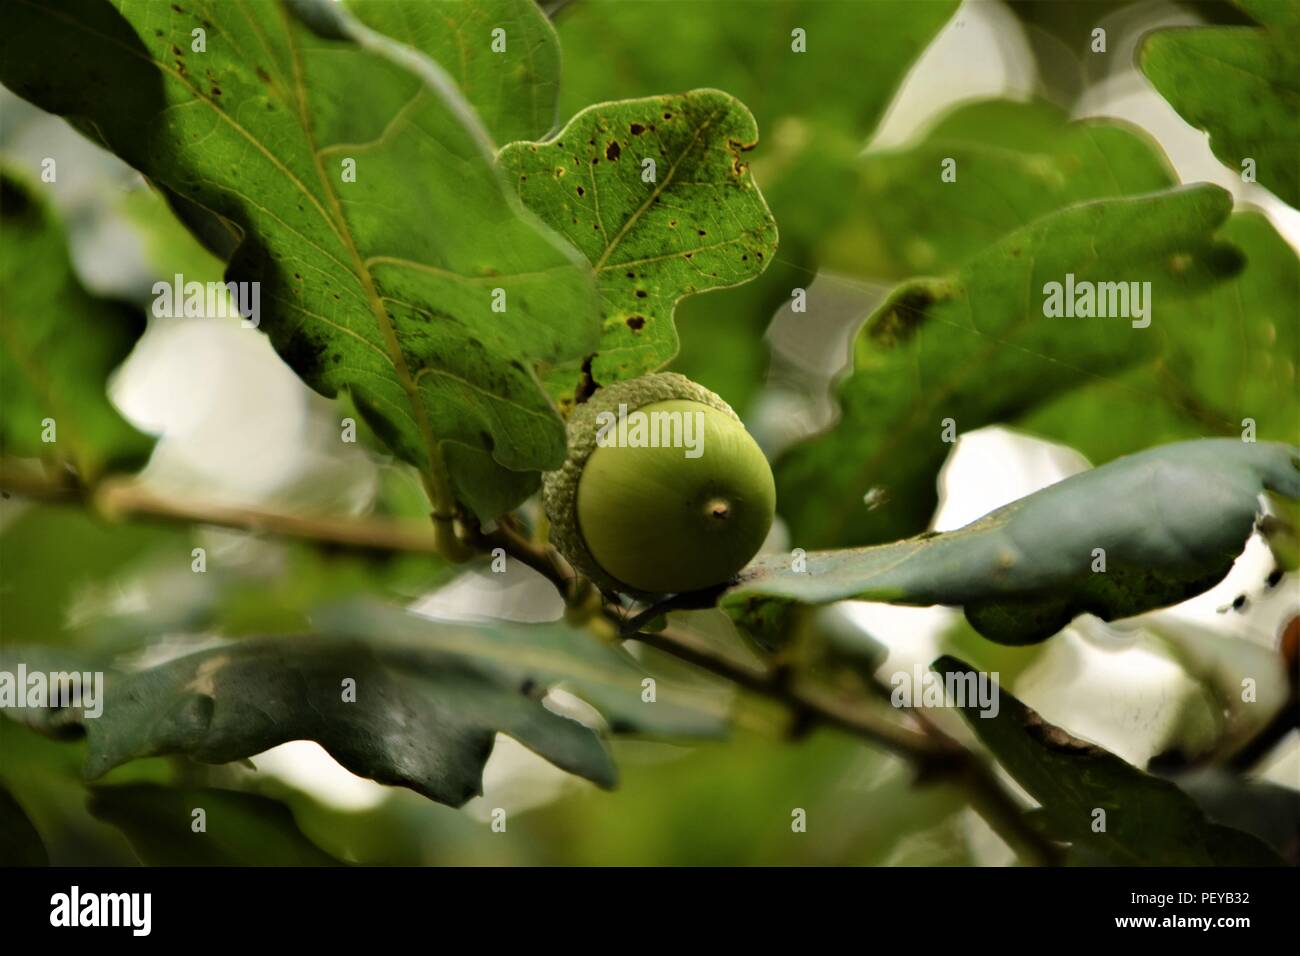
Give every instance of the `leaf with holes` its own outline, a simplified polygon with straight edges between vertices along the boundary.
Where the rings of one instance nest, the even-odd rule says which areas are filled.
[[[346,18],[335,4],[233,3],[191,0],[170,4],[125,0],[119,7],[68,0],[38,4],[23,0],[6,6],[0,42],[0,76],[10,88],[48,110],[65,116],[166,190],[191,228],[232,256],[226,279],[260,283],[260,322],[279,352],[309,385],[328,396],[347,389],[393,450],[426,470],[445,457],[456,493],[484,518],[516,505],[536,484],[536,471],[558,466],[564,458],[563,425],[536,379],[536,369],[577,359],[593,350],[599,329],[589,267],[522,212],[498,174],[490,141],[446,76],[422,58]],[[204,31],[205,49],[196,52],[194,30]]]
[[[145,326],[144,314],[125,304],[97,298],[80,285],[69,259],[64,230],[35,188],[5,170],[0,171],[0,211],[5,227],[0,232],[0,368],[0,453],[21,457],[38,457],[74,465],[88,482],[109,470],[132,470],[146,460],[153,442],[123,419],[105,394],[110,373],[126,358]]]
[[[633,377],[663,366],[678,349],[672,313],[678,300],[693,293],[742,283],[763,272],[776,247],[776,226],[743,158],[759,136],[753,119],[743,104],[720,90],[698,90],[686,94],[600,104],[577,114],[553,139],[540,143],[514,143],[501,150],[500,163],[526,205],[573,243],[593,263],[600,291],[604,321],[599,349],[586,369],[598,385]],[[547,381],[557,398],[571,398],[581,374],[573,365],[558,371]]]
[[[1069,844],[1072,859],[1113,865],[1214,866],[1280,865],[1280,859],[1256,836],[1211,822],[1193,799],[1171,782],[1144,773],[1102,748],[1048,722],[1001,687],[996,687],[998,711],[985,717],[980,703],[970,703],[970,694],[957,701],[969,725],[1007,771],[1042,806],[1037,815],[1048,836]],[[961,661],[945,655],[932,664],[934,670],[956,689],[973,688],[981,675]],[[1094,830],[1098,810],[1104,811],[1104,828]]]
[[[1152,356],[1160,348],[1163,327],[1182,321],[1181,300],[1240,271],[1241,257],[1233,247],[1218,243],[1215,234],[1231,212],[1231,196],[1215,186],[1195,186],[1152,195],[1079,204],[1035,221],[971,259],[949,278],[915,280],[898,288],[866,321],[855,341],[852,373],[838,387],[842,418],[833,428],[792,448],[776,464],[779,510],[790,524],[793,544],[806,548],[890,541],[925,530],[937,505],[937,476],[951,448],[944,431],[967,431],[1015,417],[1059,394]],[[1063,292],[1068,280],[1080,291],[1108,282],[1114,296],[1132,291],[1129,282],[1150,282],[1147,317],[1046,315],[1047,285],[1056,282]]]
[[[849,210],[857,156],[883,116],[912,66],[960,6],[955,0],[844,2],[840,0],[717,0],[664,4],[658,0],[585,0],[556,7],[555,21],[564,51],[561,113],[569,116],[589,104],[699,88],[722,89],[741,100],[754,115],[762,140],[750,155],[753,171],[780,228],[780,259],[752,282],[685,298],[674,313],[681,346],[671,368],[716,391],[741,412],[758,390],[769,354],[763,333],[776,310],[789,303],[792,288],[807,288],[818,269],[818,246]]]
[[[758,634],[774,637],[791,606],[857,599],[909,605],[959,605],[979,633],[1003,644],[1029,644],[1049,638],[1082,612],[1113,620],[1182,601],[1218,583],[1227,574],[1254,528],[1261,494],[1268,490],[1292,499],[1300,498],[1300,450],[1291,445],[1208,439],[1153,448],[1072,477],[1003,507],[963,528],[869,548],[807,553],[804,566],[796,569],[789,555],[764,556],[741,572],[739,583],[723,595],[721,605]]]
[[[347,0],[347,7],[368,26],[426,54],[448,72],[498,144],[540,137],[550,131],[556,121],[561,49],[554,28],[534,0]]]

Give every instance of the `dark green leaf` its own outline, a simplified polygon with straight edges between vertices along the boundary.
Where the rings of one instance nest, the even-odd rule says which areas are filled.
[[[717,90],[697,90],[686,94],[600,104],[581,112],[545,143],[514,143],[500,151],[500,164],[529,208],[573,243],[593,264],[602,299],[604,320],[599,350],[586,368],[598,385],[633,377],[663,366],[678,350],[672,310],[679,299],[692,293],[745,282],[764,270],[776,247],[776,226],[743,157],[759,137],[753,118],[741,102]],[[575,365],[552,374],[551,386],[556,397],[572,397],[581,373]]]
[[[21,806],[5,786],[0,781],[0,866],[45,866],[49,864],[48,856],[37,830]]]
[[[254,794],[215,789],[180,789],[143,783],[92,788],[87,804],[92,816],[121,830],[143,863],[150,866],[336,866],[341,864],[312,843],[299,830],[290,809],[278,801]],[[194,832],[194,810],[203,809],[204,831]]]
[[[445,652],[416,647],[374,646],[349,638],[305,637],[249,640],[187,655],[159,666],[106,678],[102,715],[92,719],[68,708],[41,721],[18,711],[5,713],[51,731],[65,731],[78,722],[88,739],[87,779],[96,779],[119,765],[144,756],[181,753],[204,763],[222,763],[249,757],[290,740],[316,740],[346,768],[384,783],[406,786],[438,802],[459,806],[482,791],[481,775],[498,731],[506,733],[565,770],[582,775],[605,787],[614,785],[615,769],[597,737],[580,723],[549,712],[527,686],[509,685]],[[20,661],[38,660],[47,668],[51,657],[34,648],[5,647],[0,660],[12,672]],[[344,680],[355,680],[355,702],[344,701]],[[58,669],[86,669],[69,663]]]
[[[999,705],[996,715],[982,716],[979,703],[960,706],[971,728],[1013,778],[1042,806],[1041,814],[1049,836],[1071,844],[1072,854],[1115,865],[1214,866],[1277,865],[1280,861],[1267,846],[1251,835],[1210,822],[1192,799],[1168,781],[1143,773],[1097,745],[1076,738],[1067,731],[1048,722],[1009,693],[997,687]],[[933,669],[947,679],[969,682],[982,676],[961,661],[945,656],[934,662]],[[1096,833],[1093,828],[1097,810],[1105,811],[1104,829]]]
[[[107,398],[108,375],[126,358],[145,327],[144,315],[126,304],[100,299],[87,292],[74,274],[66,246],[66,235],[34,183],[24,182],[8,170],[0,170],[0,212],[5,226],[0,232],[0,417],[0,454],[41,458],[75,465],[85,480],[93,480],[109,470],[134,470],[147,458],[153,441],[125,421]],[[54,442],[44,441],[48,420],[53,421]]]
[[[1240,270],[1240,254],[1218,243],[1214,235],[1231,211],[1231,197],[1215,186],[1198,186],[1150,196],[1083,203],[1035,221],[972,259],[950,278],[916,280],[899,287],[867,320],[855,342],[852,374],[838,388],[843,417],[833,429],[796,446],[776,463],[779,510],[790,524],[793,543],[804,548],[887,541],[919,532],[928,525],[937,503],[936,477],[952,446],[944,440],[945,418],[960,432],[1012,418],[1055,396],[1155,354],[1161,341],[1157,329],[1182,320],[1178,303],[1184,297]],[[1045,284],[1065,282],[1068,273],[1078,282],[1150,282],[1150,328],[1134,327],[1128,318],[1074,318],[1045,316]],[[870,509],[864,502],[869,493],[878,506]]]
[[[486,621],[478,624],[437,622],[382,605],[358,602],[321,610],[313,617],[317,629],[329,635],[366,635],[378,642],[392,641],[452,655],[504,685],[542,689],[557,685],[568,689],[597,709],[609,724],[612,732],[671,737],[709,737],[722,735],[727,729],[729,704],[726,694],[667,680],[646,670],[622,648],[603,642],[585,630],[577,630],[562,624],[513,624],[502,621]],[[655,677],[655,702],[643,701],[643,680]]]
[[[821,604],[853,598],[911,605],[962,605],[971,624],[984,636],[1003,643],[1032,643],[1050,637],[1082,612],[1113,620],[1184,600],[1213,586],[1226,575],[1254,528],[1260,496],[1266,489],[1300,499],[1300,449],[1282,444],[1254,444],[1218,438],[1157,447],[1074,476],[1003,507],[957,531],[926,534],[892,544],[860,549],[807,553],[805,571],[795,571],[789,555],[773,555],[754,561],[720,603],[734,615],[759,630],[770,630],[781,618],[784,603]],[[1104,552],[1104,572],[1099,570],[1097,548]]]
[[[559,466],[564,456],[563,426],[535,377],[534,367],[572,360],[592,351],[599,329],[589,267],[522,212],[496,170],[490,140],[450,82],[425,59],[348,20],[335,4],[294,5],[320,32],[310,32],[277,0],[233,4],[198,0],[179,5],[127,0],[116,10],[107,4],[61,0],[47,4],[8,5],[0,49],[0,76],[12,90],[79,126],[164,188],[192,227],[214,245],[219,224],[234,252],[227,279],[260,282],[261,327],[300,377],[324,395],[348,389],[386,441],[405,459],[426,468],[445,454],[457,493],[483,517],[493,517],[535,487],[537,470]],[[193,52],[191,30],[206,29],[206,52]],[[493,311],[495,289],[503,290],[505,311]],[[344,178],[348,159],[356,162],[355,183]]]

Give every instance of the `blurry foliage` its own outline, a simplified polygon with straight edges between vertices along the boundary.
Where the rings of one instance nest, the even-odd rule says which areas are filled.
[[[798,545],[879,543],[923,531],[935,510],[937,475],[949,452],[936,423],[951,408],[961,431],[1004,422],[1068,443],[1100,462],[1166,441],[1233,434],[1251,417],[1262,441],[1300,437],[1297,255],[1260,212],[1236,210],[1215,187],[1184,187],[1145,131],[1108,119],[1070,120],[1066,108],[1114,63],[1084,60],[1091,27],[1142,11],[1126,2],[1012,3],[1042,70],[1035,100],[960,103],[904,147],[865,150],[906,74],[959,7],[957,2],[586,0],[560,6],[553,26],[531,0],[257,3],[56,0],[5,7],[0,26],[0,79],[133,165],[150,181],[113,202],[158,279],[263,281],[264,326],[285,362],[359,424],[360,454],[378,477],[367,515],[426,521],[431,505],[416,469],[445,454],[458,499],[486,522],[522,502],[561,452],[561,415],[574,389],[668,363],[746,410],[763,394],[769,320],[818,274],[870,291],[902,283],[856,330],[837,424],[780,459],[781,509]],[[123,521],[96,508],[96,481],[139,468],[152,446],[107,400],[108,380],[144,328],[144,287],[135,308],[87,292],[34,174],[6,163],[0,237],[0,443],[23,482],[48,481],[67,503],[0,502],[0,659],[107,669],[127,702],[92,722],[69,709],[11,712],[0,723],[0,863],[109,864],[967,864],[991,860],[971,831],[968,794],[837,733],[812,733],[785,711],[658,652],[564,624],[438,623],[349,598],[408,604],[457,574],[443,558],[314,546],[186,525]],[[1039,513],[1023,562],[1009,569],[1006,550],[1027,542],[973,530],[830,556],[833,574],[791,577],[784,555],[760,563],[728,601],[781,638],[746,644],[718,609],[671,614],[705,648],[781,676],[802,665],[839,693],[866,693],[886,649],[856,628],[848,639],[806,605],[851,597],[965,604],[977,623],[950,628],[939,647],[1013,682],[1039,655],[984,640],[1047,636],[1081,609],[1126,615],[1174,599],[1160,575],[1124,577],[1125,594],[1083,594],[1061,515],[1113,537],[1116,558],[1160,528],[1178,594],[1217,578],[1237,554],[1258,487],[1226,446],[1196,445],[1157,452],[1158,472],[1179,456],[1210,458],[1178,476],[1174,503],[1115,494],[1100,471],[1011,506],[1006,515]],[[1050,724],[1007,696],[1000,720],[971,722],[992,755],[1043,806],[1034,818],[1081,863],[1225,863],[1296,861],[1296,794],[1195,764],[1233,751],[1257,726],[1228,707],[1244,672],[1273,660],[1165,634],[1200,694],[1179,704],[1212,742],[1164,781]],[[1231,168],[1254,156],[1261,184],[1295,204],[1295,17],[1283,3],[1187,4],[1216,26],[1156,31],[1142,46],[1141,69]],[[1035,287],[1070,270],[1080,278],[1153,278],[1160,303],[1150,330],[1033,320]],[[357,774],[401,784],[367,810],[341,809],[239,760],[287,739],[316,739]],[[451,809],[479,792],[501,731],[568,771],[620,789],[608,792],[508,747],[489,796],[509,811],[505,834],[485,826],[486,800]],[[643,136],[659,150],[659,210],[643,210],[634,163]],[[365,169],[345,194],[332,177],[346,152]],[[44,446],[33,426],[57,408],[60,444]],[[338,683],[362,675],[356,705],[340,704]],[[1107,835],[1085,827],[1094,806],[1112,814]],[[192,23],[209,28],[209,53],[190,50]],[[507,289],[509,314],[489,312],[491,288]],[[654,268],[613,268],[615,247]],[[208,571],[191,573],[192,547],[208,549]],[[208,834],[190,830],[194,806],[208,810]],[[502,54],[487,45],[497,25],[510,35]],[[656,678],[656,707],[641,703],[647,675]],[[791,50],[793,28],[805,30],[809,54]],[[795,809],[807,811],[807,833],[790,831]],[[938,177],[946,158],[957,160],[956,183]]]

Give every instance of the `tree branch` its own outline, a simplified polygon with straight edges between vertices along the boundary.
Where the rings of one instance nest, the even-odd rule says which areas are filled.
[[[160,496],[132,480],[107,480],[92,488],[79,483],[70,475],[64,478],[43,478],[36,474],[0,471],[0,491],[45,502],[75,504],[92,509],[110,520],[141,520],[165,523],[208,525],[253,533],[289,537],[342,549],[439,555],[436,537],[424,523],[385,519],[350,519],[295,515],[252,508],[211,503],[180,502]]]
[[[656,632],[641,631],[628,636],[751,691],[785,704],[801,725],[821,725],[847,732],[914,764],[923,783],[945,778],[964,788],[974,808],[1023,860],[1034,865],[1059,863],[1059,849],[1028,824],[1021,806],[1002,784],[990,764],[921,718],[923,733],[883,717],[862,701],[840,695],[818,682],[775,668],[740,660],[682,632],[667,629]],[[90,489],[69,473],[52,476],[0,468],[0,491],[47,502],[77,504],[94,510],[113,520],[135,519],[168,523],[208,525],[253,533],[278,535],[343,549],[446,555],[435,534],[424,524],[380,519],[346,519],[300,516],[243,507],[178,502],[157,495],[131,479],[108,480]],[[552,548],[535,546],[505,521],[489,532],[468,528],[463,544],[485,554],[496,548],[548,578],[572,607],[593,602],[593,593]],[[591,617],[619,626],[625,623],[617,610],[595,604]]]

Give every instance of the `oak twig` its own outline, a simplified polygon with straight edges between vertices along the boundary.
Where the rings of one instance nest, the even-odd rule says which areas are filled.
[[[1037,865],[1059,863],[1059,849],[1028,824],[1022,808],[988,762],[922,719],[920,731],[884,717],[864,701],[838,694],[819,682],[737,658],[670,627],[656,632],[639,631],[624,635],[786,706],[805,726],[832,726],[913,763],[920,781],[949,780],[963,787],[973,807],[1025,862]],[[88,488],[70,474],[46,476],[0,468],[0,492],[48,502],[82,505],[112,520],[137,520],[206,525],[298,539],[329,547],[446,556],[446,546],[426,525],[378,518],[354,519],[292,515],[247,507],[179,502],[163,497],[131,479],[108,480]],[[552,549],[533,544],[509,522],[498,522],[492,531],[461,529],[465,548],[485,555],[497,548],[541,574],[557,588],[570,606],[591,601],[592,593]],[[601,605],[589,617],[589,623],[602,622],[617,634],[628,627],[619,610]]]

